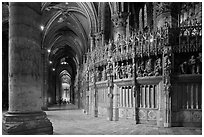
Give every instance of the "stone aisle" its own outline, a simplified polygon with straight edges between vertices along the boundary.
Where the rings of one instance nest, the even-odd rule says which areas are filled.
[[[180,127],[164,128],[160,128],[153,126],[144,124],[140,124],[136,125],[134,121],[129,120],[125,119],[120,119],[120,121],[107,121],[105,117],[101,117],[95,118],[91,116],[84,114],[83,114],[82,110],[78,110],[74,105],[70,105],[64,106],[64,105],[60,107],[57,107],[59,106],[49,108],[49,111],[46,111],[47,114],[49,119],[50,119],[53,124],[54,132],[55,135],[201,135],[202,133],[202,128]]]

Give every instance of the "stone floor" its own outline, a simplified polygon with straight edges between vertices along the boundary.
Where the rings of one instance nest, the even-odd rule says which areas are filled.
[[[107,121],[105,117],[101,117],[95,118],[89,115],[83,114],[82,110],[78,110],[75,106],[71,105],[63,106],[65,105],[58,107],[60,106],[51,107],[46,112],[49,118],[53,124],[54,132],[55,135],[109,135],[201,135],[202,133],[202,128],[182,127],[163,128],[159,128],[154,126],[144,124],[140,124],[136,125],[134,121],[129,120],[125,119],[121,119],[118,121]]]

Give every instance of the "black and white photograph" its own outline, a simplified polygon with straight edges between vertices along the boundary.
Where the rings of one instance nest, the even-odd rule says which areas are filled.
[[[69,1],[57,2],[11,2],[2,2],[2,68],[2,135],[202,135],[202,2],[186,1],[179,2],[135,1],[128,2],[124,1],[89,2]]]

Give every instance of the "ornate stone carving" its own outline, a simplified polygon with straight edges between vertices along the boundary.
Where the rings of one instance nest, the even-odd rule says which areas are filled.
[[[103,81],[107,80],[107,76],[106,67],[105,65],[102,72],[102,79]]]
[[[152,66],[152,59],[150,57],[150,60],[149,58],[146,64],[146,65],[143,76],[152,76],[153,75]]]
[[[164,61],[163,68],[163,72],[164,88],[165,94],[169,95],[170,91],[171,85],[170,79],[172,66],[171,57],[171,51],[172,53],[171,47],[165,47],[164,51],[164,55],[163,59]]]
[[[156,120],[156,115],[155,111],[150,110],[148,113],[148,119],[155,120]]]
[[[170,12],[171,10],[171,2],[156,2],[155,5],[156,12],[156,16],[158,16],[163,13]]]
[[[127,18],[129,15],[129,13],[125,12],[119,12],[115,14],[112,16],[112,21],[114,25],[114,27],[118,28],[119,27],[126,27],[127,21],[126,23]]]
[[[191,74],[195,74],[196,70],[195,71],[196,67],[196,60],[193,54],[189,60],[189,63]]]
[[[137,70],[137,75],[138,77],[142,77],[144,72],[144,62],[142,61]]]
[[[188,66],[188,65],[187,61],[185,61],[181,64],[180,65],[180,70],[181,74],[187,74]]]
[[[202,66],[202,56],[200,52],[196,58],[193,54],[189,60],[186,60],[179,65],[180,70],[180,74],[201,74],[202,72],[202,68],[201,70]]]
[[[108,75],[113,75],[113,65],[110,58],[109,60],[108,58],[108,63],[106,69]]]
[[[139,110],[138,115],[140,120],[141,119],[145,119],[146,115],[146,114],[143,110]]]
[[[161,75],[162,71],[161,60],[161,58],[158,58],[156,61],[154,73],[155,76],[157,76]]]
[[[199,53],[198,57],[197,58],[197,68],[196,71],[197,69],[196,73],[198,74],[201,74],[202,72],[202,53]]]
[[[130,63],[129,65],[127,61],[127,75],[126,73],[127,77],[126,75],[127,78],[131,78],[132,76],[133,71],[132,66]]]
[[[120,67],[117,61],[115,68],[115,79],[120,79]]]
[[[202,113],[197,111],[198,112],[194,111],[196,112],[192,112],[192,119],[194,122],[198,122],[202,121]]]

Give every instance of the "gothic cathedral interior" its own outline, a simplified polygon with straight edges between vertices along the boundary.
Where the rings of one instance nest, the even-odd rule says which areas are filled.
[[[165,2],[36,2],[32,3],[28,2],[2,2],[2,8],[2,108],[7,112],[3,114],[2,123],[2,129],[5,134],[31,134],[36,133],[53,134],[53,127],[45,112],[50,106],[58,104],[75,104],[79,109],[83,109],[82,113],[96,117],[102,116],[111,121],[119,121],[124,118],[135,121],[135,124],[150,124],[159,127],[170,127],[183,126],[202,127],[202,2],[187,2],[183,3]]]

